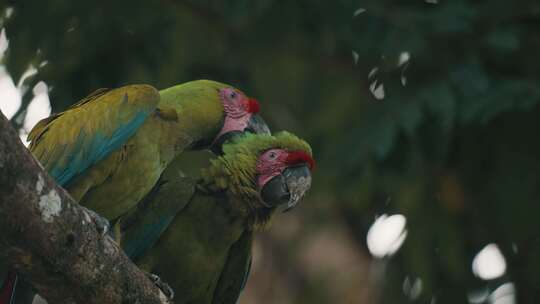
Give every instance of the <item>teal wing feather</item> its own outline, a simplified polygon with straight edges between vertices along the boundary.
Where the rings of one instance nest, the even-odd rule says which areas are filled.
[[[229,251],[227,261],[221,274],[213,296],[212,304],[232,304],[237,303],[239,297],[247,282],[251,267],[251,255],[253,236],[253,232],[245,230],[242,235],[241,238],[232,245]]]
[[[160,98],[158,91],[150,85],[131,85],[111,90],[101,89],[93,93],[65,111],[40,121],[29,134],[30,149],[35,156],[60,185],[64,186],[91,166],[104,158],[109,154],[123,145],[137,130],[144,122],[150,114],[155,111]]]
[[[182,172],[173,166],[168,168],[162,175],[150,193],[130,212],[119,220],[120,234],[117,238],[125,252],[131,259],[135,260],[152,247],[176,216],[191,200],[195,191],[196,180],[183,176]]]

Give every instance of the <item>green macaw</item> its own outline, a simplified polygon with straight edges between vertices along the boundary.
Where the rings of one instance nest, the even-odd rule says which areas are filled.
[[[98,90],[67,110],[40,121],[29,134],[30,150],[59,184],[66,188],[76,201],[110,220],[118,217],[137,204],[152,188],[167,165],[184,150],[217,147],[232,134],[252,128],[253,132],[268,132],[266,126],[259,117],[255,116],[259,109],[259,103],[231,86],[214,81],[200,80],[190,82],[159,91],[148,85],[132,85],[112,90]]]
[[[69,192],[76,201],[99,214],[91,213],[97,224],[107,225],[100,215],[110,220],[119,218],[138,203],[153,187],[163,171],[171,161],[185,150],[196,150],[206,148],[219,152],[223,143],[236,134],[246,131],[257,133],[269,133],[268,127],[258,115],[259,105],[255,99],[249,98],[241,91],[229,85],[209,80],[197,80],[159,91],[148,85],[131,85],[115,89],[100,89],[66,110],[40,121],[29,134],[30,150],[53,178]],[[26,303],[31,292],[17,291],[18,301],[12,300],[14,282],[18,280],[13,274],[8,274],[0,292],[0,303]],[[19,284],[19,290],[32,288],[24,284]]]
[[[196,180],[185,176],[173,165],[165,170],[159,181],[146,198],[123,220],[121,229],[122,247],[141,269],[159,276],[178,296],[174,298],[175,303],[235,303],[246,282],[251,262],[251,248],[254,232],[269,227],[270,220],[280,205],[286,210],[293,208],[302,198],[311,185],[311,171],[314,166],[311,149],[306,142],[287,132],[282,132],[274,136],[248,134],[237,138],[223,146],[224,155],[211,160],[210,166],[202,171],[202,179]]]

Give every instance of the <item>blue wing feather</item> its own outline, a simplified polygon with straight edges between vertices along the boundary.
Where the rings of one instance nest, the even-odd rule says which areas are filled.
[[[115,150],[120,148],[142,126],[145,121],[156,109],[160,98],[157,89],[147,85],[132,85],[113,90],[99,90],[81,101],[64,112],[54,115],[39,122],[29,134],[30,149],[47,170],[56,180],[60,185],[64,186],[93,165],[106,157]]]
[[[77,175],[83,172],[93,164],[104,158],[109,154],[123,145],[137,130],[144,122],[149,113],[142,112],[137,114],[127,123],[119,126],[114,132],[112,137],[108,138],[98,132],[92,135],[91,141],[87,143],[86,153],[72,154],[66,166],[52,166],[49,172],[56,180],[60,185],[64,186]],[[81,146],[85,137],[84,130],[81,130],[80,136],[75,145]]]
[[[121,242],[123,248],[126,254],[130,259],[134,260],[136,259],[153,246],[172,221],[174,219],[174,215],[168,216],[158,219],[155,223],[146,223],[144,228],[138,236],[137,238],[131,238]]]
[[[121,238],[120,243],[125,252],[130,258],[135,260],[142,255],[148,250],[153,247],[163,233],[169,226],[177,214],[191,202],[195,189],[195,185],[196,181],[188,177],[180,177],[177,169],[174,163],[168,167],[154,187],[140,203],[130,213],[126,215],[120,220]]]

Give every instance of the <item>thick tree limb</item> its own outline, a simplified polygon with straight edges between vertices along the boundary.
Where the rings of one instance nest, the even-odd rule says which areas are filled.
[[[0,259],[7,262],[25,279],[33,284],[41,295],[51,303],[167,303],[165,296],[124,254],[115,242],[108,236],[103,237],[98,232],[94,223],[85,210],[76,204],[66,191],[57,185],[47,174],[20,141],[19,137],[4,115],[0,114]]]

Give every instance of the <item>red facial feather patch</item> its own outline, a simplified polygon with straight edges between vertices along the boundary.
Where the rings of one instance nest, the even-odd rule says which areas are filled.
[[[256,114],[260,111],[260,107],[259,103],[256,99],[250,98],[248,99],[247,108],[247,112],[251,113]]]
[[[304,163],[306,163],[311,171],[315,168],[315,162],[313,158],[310,155],[303,151],[291,151],[293,152],[289,152],[286,159],[286,163],[289,165],[294,165]]]

